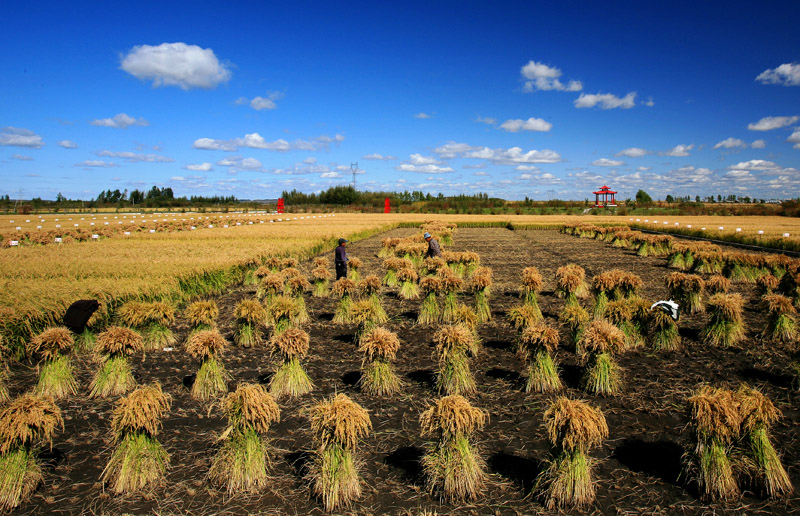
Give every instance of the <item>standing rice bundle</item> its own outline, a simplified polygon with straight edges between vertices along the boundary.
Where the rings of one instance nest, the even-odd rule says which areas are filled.
[[[363,300],[352,303],[350,311],[350,321],[356,325],[354,337],[354,342],[358,345],[362,336],[376,327],[380,324],[380,315],[376,310],[374,304],[369,300]]]
[[[101,481],[109,486],[113,492],[118,494],[138,491],[164,479],[170,457],[156,438],[163,417],[170,409],[171,397],[163,392],[159,383],[140,387],[118,401],[114,410],[111,427],[117,445],[102,474]]]
[[[439,257],[428,257],[423,260],[421,271],[421,275],[426,276],[436,275],[441,269],[447,267],[447,263],[443,258]]]
[[[446,323],[453,323],[455,312],[458,306],[458,292],[461,288],[463,284],[463,280],[458,277],[447,269],[442,269],[439,275],[441,290],[444,294],[444,305],[441,317],[441,322]]]
[[[242,347],[247,348],[259,345],[263,342],[263,336],[262,327],[266,322],[268,317],[267,312],[262,305],[257,300],[246,299],[238,302],[233,313],[236,320],[236,326],[234,332],[234,340],[236,344]]]
[[[326,268],[329,267],[330,263],[327,257],[319,256],[313,259],[313,261],[315,268],[318,267]]]
[[[717,249],[698,251],[695,255],[695,259],[693,271],[699,274],[708,274],[717,275],[722,273],[724,267],[724,263],[721,252],[717,247]]]
[[[216,328],[216,319],[219,314],[219,310],[217,304],[212,300],[206,301],[197,301],[190,304],[186,309],[185,314],[193,328],[193,331],[208,330]]]
[[[678,269],[682,271],[690,270],[694,262],[694,254],[695,247],[691,244],[677,242],[672,245],[671,251],[668,257],[668,267]]]
[[[396,275],[397,279],[400,283],[400,288],[398,292],[398,296],[403,299],[410,300],[419,298],[418,276],[415,270],[411,268],[404,268],[397,271]]]
[[[611,291],[615,300],[624,299],[634,299],[638,298],[638,290],[643,286],[643,280],[636,274],[626,271],[617,269],[617,275],[615,288]]]
[[[335,296],[340,298],[340,300],[332,320],[336,324],[347,324],[351,322],[350,316],[351,314],[352,296],[356,291],[356,283],[345,277],[335,281],[331,289],[331,293]]]
[[[262,279],[257,289],[256,295],[258,299],[263,301],[266,306],[269,306],[277,296],[283,293],[285,289],[286,279],[284,275],[277,273],[273,273],[262,278]]]
[[[644,338],[642,334],[642,327],[637,317],[637,301],[633,299],[621,299],[608,302],[605,312],[606,319],[621,330],[625,336],[625,349],[634,349],[644,345]]]
[[[329,284],[332,274],[328,269],[327,266],[318,266],[311,271],[313,282],[313,297],[327,297]]]
[[[226,382],[230,377],[219,358],[224,351],[228,344],[224,337],[216,330],[200,330],[191,335],[186,344],[186,352],[202,361],[191,389],[191,394],[193,398],[204,401],[220,396],[228,391]]]
[[[176,340],[169,326],[175,322],[175,309],[171,304],[163,302],[152,302],[148,303],[136,301],[130,301],[123,304],[118,311],[118,316],[124,324],[140,332],[144,340],[145,350],[153,350],[174,344]]]
[[[605,315],[605,311],[611,292],[617,288],[617,282],[619,277],[618,270],[605,271],[593,277],[592,282],[592,291],[594,295],[593,315],[594,319],[602,319]]]
[[[374,308],[374,317],[376,321],[381,324],[388,321],[388,315],[383,307],[380,294],[381,288],[381,282],[377,275],[371,274],[365,277],[358,283],[357,287],[362,296],[366,297],[372,304]]]
[[[223,444],[213,459],[208,475],[209,480],[214,484],[224,487],[229,494],[248,492],[257,492],[266,486],[269,480],[267,472],[268,456],[268,444],[265,436],[273,422],[280,422],[280,409],[273,398],[262,385],[245,383],[239,385],[236,391],[227,395],[221,403],[222,412],[228,417],[228,426],[220,438]]]
[[[384,260],[383,265],[387,271],[383,278],[382,283],[386,286],[392,288],[396,287],[399,283],[397,279],[397,271],[403,268],[413,268],[413,265],[410,260],[406,260],[394,257]]]
[[[536,267],[527,267],[523,269],[522,278],[522,283],[520,287],[520,293],[523,300],[523,304],[534,306],[538,311],[538,293],[543,289],[543,279],[539,271]]]
[[[740,416],[734,394],[727,390],[703,385],[687,401],[692,431],[689,449],[686,453],[685,473],[688,479],[696,484],[702,498],[708,501],[719,501],[731,499],[739,496],[739,489],[734,477],[734,472],[729,455],[731,443],[739,432]]]
[[[422,256],[426,253],[428,246],[425,242],[418,243],[411,241],[405,242],[405,241],[396,247],[396,253],[404,259],[410,261],[412,264],[412,268],[416,268],[422,265]]]
[[[483,266],[476,268],[471,277],[470,284],[471,289],[475,296],[475,311],[478,318],[478,322],[482,323],[491,320],[492,316],[488,301],[490,294],[492,282],[492,270],[488,267]]]
[[[745,334],[742,318],[742,310],[743,300],[740,294],[716,294],[709,299],[706,310],[710,313],[710,318],[708,323],[701,332],[701,340],[707,344],[722,347],[730,347],[739,342]]]
[[[308,354],[310,339],[309,334],[298,328],[290,328],[272,337],[270,342],[273,354],[280,355],[281,363],[277,365],[269,385],[269,391],[272,396],[279,399],[283,397],[298,397],[311,391],[314,387],[312,382],[302,367],[300,361]]]
[[[280,268],[284,270],[286,269],[295,268],[297,267],[299,262],[298,262],[297,258],[291,257],[286,257],[281,260],[280,264]]]
[[[594,320],[585,331],[580,344],[580,349],[585,350],[589,355],[586,370],[581,380],[584,390],[593,394],[604,395],[616,394],[621,390],[622,381],[619,367],[613,359],[613,355],[622,352],[625,348],[625,336],[623,332],[609,322],[602,320]]]
[[[681,346],[682,340],[679,331],[677,323],[671,316],[658,307],[656,307],[648,311],[648,341],[653,350],[660,351],[677,351]]]
[[[378,257],[383,258],[394,256],[395,252],[394,251],[395,247],[404,239],[400,238],[384,238],[381,242],[381,248],[378,253]]]
[[[437,295],[441,290],[441,278],[432,276],[426,276],[421,279],[420,284],[420,288],[423,294],[423,298],[417,320],[417,324],[433,324],[439,322],[440,318],[440,311],[437,299]]]
[[[297,313],[295,321],[295,324],[304,324],[310,321],[310,317],[307,310],[307,306],[303,295],[305,291],[311,288],[311,285],[304,276],[295,276],[287,280],[286,291],[293,299],[297,307]]]
[[[269,268],[271,272],[276,273],[279,271],[282,265],[282,260],[280,257],[274,256],[266,260],[265,265]]]
[[[510,324],[520,333],[527,327],[534,325],[543,319],[541,312],[538,307],[530,304],[524,304],[513,307],[507,312],[507,318]]]
[[[34,388],[34,393],[48,395],[56,399],[64,398],[76,394],[78,385],[74,377],[70,354],[74,346],[74,340],[69,329],[61,326],[44,330],[30,341],[27,346],[27,351],[30,356],[40,360],[41,369],[37,384]]]
[[[705,281],[706,290],[711,294],[722,293],[726,293],[730,290],[731,286],[730,280],[721,275],[717,274],[711,276],[707,279]]]
[[[559,321],[562,326],[566,326],[569,332],[571,342],[575,347],[576,352],[580,355],[582,352],[580,345],[585,330],[591,318],[587,310],[576,301],[573,303],[567,303],[559,315]]]
[[[551,355],[558,348],[559,335],[557,330],[542,323],[525,328],[520,337],[520,357],[527,362],[528,376],[526,383],[525,392],[538,392],[542,393],[560,390],[562,386],[557,367]]]
[[[144,348],[142,336],[128,328],[118,327],[111,327],[96,337],[95,350],[103,359],[103,364],[101,368],[95,375],[90,385],[90,398],[114,396],[126,393],[133,389],[136,384],[127,357],[135,353],[141,352]]]
[[[437,442],[428,444],[427,450],[421,461],[427,489],[431,494],[438,494],[444,500],[452,502],[462,502],[476,499],[484,492],[486,481],[485,464],[476,449],[470,442],[470,437],[473,432],[483,428],[489,417],[487,412],[473,406],[461,395],[451,395],[439,399],[435,404],[428,407],[420,416],[422,435],[435,437]]]
[[[363,264],[362,260],[356,257],[348,257],[349,276],[353,281],[358,282],[361,278],[359,270]]]
[[[587,402],[560,397],[552,403],[543,416],[548,439],[552,447],[552,457],[537,479],[534,490],[541,497],[546,508],[550,510],[586,507],[595,500],[595,492],[591,469],[593,462],[588,453],[589,449],[600,444],[608,437],[609,431],[605,418],[600,410],[591,406]]]
[[[245,278],[244,285],[258,285],[263,278],[264,277],[272,273],[271,269],[265,265],[261,265],[251,272],[253,274],[248,274]]]
[[[283,295],[279,295],[274,298],[272,302],[267,308],[268,319],[271,323],[273,327],[273,334],[279,334],[289,328],[297,326],[300,322],[300,308],[296,300],[288,296]]]
[[[759,292],[762,296],[765,295],[771,294],[779,288],[780,284],[780,280],[776,277],[771,274],[764,274],[757,279],[756,282]]]
[[[466,251],[459,254],[459,262],[463,270],[463,277],[467,277],[471,276],[474,272],[480,265],[480,255],[473,251]]]
[[[585,272],[583,268],[575,264],[568,264],[558,268],[556,272],[556,285],[555,294],[559,297],[565,299],[567,304],[577,303],[577,299],[587,297],[589,293],[589,289],[585,279]]]
[[[445,394],[474,394],[476,390],[476,384],[469,367],[469,361],[467,353],[474,350],[475,344],[473,333],[463,325],[451,325],[442,328],[434,334],[433,339],[436,346],[436,354],[438,358],[438,369],[436,377],[436,387],[439,392]]]
[[[670,298],[674,300],[688,313],[698,313],[704,311],[703,296],[705,288],[705,282],[701,276],[694,274],[686,274],[678,272],[673,272],[667,276],[666,283],[670,293]]]
[[[361,487],[354,456],[358,440],[368,435],[372,427],[368,412],[344,394],[339,394],[329,400],[321,402],[311,408],[311,426],[317,446],[317,452],[311,468],[313,491],[322,501],[326,511],[331,512],[343,506],[347,506],[361,495]]]
[[[42,469],[37,460],[38,449],[46,442],[52,447],[52,438],[58,428],[64,426],[61,411],[50,396],[30,393],[16,398],[0,410],[0,509],[8,511],[28,500],[43,478]]]
[[[793,492],[793,488],[790,478],[783,466],[780,459],[769,438],[769,427],[783,415],[766,396],[758,390],[742,384],[736,394],[741,418],[741,442],[745,455],[751,460],[746,462],[751,483],[768,497],[775,498],[784,498]]]
[[[797,340],[797,310],[794,306],[791,299],[785,296],[778,294],[769,294],[762,297],[762,300],[768,311],[768,317],[766,326],[762,334],[765,339],[775,342],[793,342]]]
[[[396,334],[383,328],[377,327],[361,335],[358,351],[365,355],[362,361],[360,386],[363,391],[374,396],[387,396],[399,392],[402,384],[398,375],[394,371],[393,364],[401,344]]]

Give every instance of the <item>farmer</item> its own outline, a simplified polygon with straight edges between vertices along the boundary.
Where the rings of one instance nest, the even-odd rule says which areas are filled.
[[[441,257],[442,255],[441,249],[439,244],[437,240],[433,239],[429,232],[425,232],[423,236],[428,244],[428,249],[426,252],[426,257]]]
[[[335,251],[335,262],[336,280],[347,277],[347,265],[348,259],[346,251],[346,243],[349,241],[341,237],[338,241],[338,245]]]

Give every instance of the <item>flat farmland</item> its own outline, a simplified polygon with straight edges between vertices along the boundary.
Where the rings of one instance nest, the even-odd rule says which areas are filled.
[[[545,282],[538,299],[546,323],[556,328],[564,301],[554,295],[556,268],[570,262],[584,267],[588,278],[615,267],[634,273],[644,281],[639,293],[648,302],[666,298],[667,259],[636,256],[635,250],[618,249],[597,240],[575,238],[552,230],[509,231],[503,228],[458,228],[449,251],[475,251],[495,273],[490,300],[493,319],[477,328],[483,346],[470,363],[478,389],[469,402],[489,412],[489,423],[474,436],[490,477],[485,492],[474,502],[446,504],[425,490],[421,460],[430,441],[420,435],[419,415],[436,397],[433,334],[439,327],[415,324],[421,301],[400,299],[396,289],[382,288],[380,294],[389,318],[386,328],[396,333],[402,343],[395,366],[404,383],[400,394],[387,398],[370,396],[359,388],[361,357],[354,342],[355,326],[331,322],[339,300],[305,296],[312,320],[302,328],[311,335],[311,349],[304,365],[316,388],[309,394],[280,404],[282,420],[269,430],[271,453],[269,485],[257,494],[230,496],[209,484],[206,477],[226,421],[215,403],[193,400],[188,389],[199,364],[177,345],[173,351],[154,351],[131,362],[139,383],[158,381],[174,400],[158,437],[172,458],[166,481],[143,493],[114,497],[98,480],[111,452],[107,436],[115,400],[89,399],[86,389],[96,365],[88,355],[76,357],[80,393],[61,404],[66,423],[48,452],[44,480],[30,502],[21,505],[13,514],[156,514],[163,515],[326,514],[309,489],[307,472],[314,450],[307,408],[335,393],[344,393],[369,411],[374,430],[357,447],[363,495],[339,514],[418,516],[422,514],[495,515],[551,514],[530,491],[549,454],[542,415],[555,394],[524,393],[526,365],[514,352],[517,335],[505,314],[520,302],[518,291],[523,268],[537,266]],[[678,351],[656,351],[646,346],[619,354],[623,385],[620,394],[603,397],[583,392],[579,381],[586,365],[569,343],[566,329],[560,328],[560,344],[554,355],[564,387],[560,394],[584,400],[601,409],[609,425],[609,438],[592,451],[597,498],[589,508],[568,514],[735,515],[793,514],[800,511],[798,495],[775,501],[747,492],[728,503],[706,503],[680,479],[682,455],[689,436],[686,400],[700,383],[736,388],[741,381],[758,387],[784,414],[769,432],[795,486],[800,485],[800,401],[789,371],[792,347],[763,342],[760,336],[765,316],[754,284],[735,283],[731,290],[744,296],[746,339],[728,350],[703,344],[698,336],[710,317],[705,313],[682,315],[679,325],[682,344]],[[232,347],[221,357],[231,375],[229,389],[241,382],[269,383],[275,366],[265,348]],[[399,228],[351,243],[349,254],[362,259],[361,274],[384,274],[378,254],[382,237],[418,235],[418,230]],[[256,286],[237,286],[212,298],[219,307],[218,329],[233,343],[234,307],[241,300],[255,298]],[[31,389],[36,380],[36,371],[21,364],[12,364],[9,385],[13,396]],[[190,331],[188,320],[181,314],[171,328],[182,343]],[[313,266],[309,257],[298,266],[307,277]],[[458,300],[469,305],[475,300],[463,291]],[[331,258],[329,248],[322,255]]]

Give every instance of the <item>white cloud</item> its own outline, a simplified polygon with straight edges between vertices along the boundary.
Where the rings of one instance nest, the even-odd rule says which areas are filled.
[[[246,134],[244,138],[237,140],[237,146],[251,148],[272,150],[275,151],[286,151],[290,150],[290,144],[286,140],[280,139],[270,142],[266,141],[259,133],[253,133],[249,134]]]
[[[644,172],[652,169],[652,167],[642,166],[636,168],[638,169],[636,170]]]
[[[481,176],[486,176],[490,175],[486,172],[482,171],[478,171],[471,174],[474,176],[483,177]]]
[[[800,119],[798,116],[780,116],[776,117],[765,117],[755,123],[751,123],[747,126],[749,130],[758,131],[766,131],[785,127],[795,123]]]
[[[75,142],[68,140],[63,140],[59,142],[59,146],[60,146],[66,149],[74,149],[78,148],[78,146]]]
[[[521,171],[538,171],[539,169],[537,166],[533,165],[519,165],[514,169]]]
[[[694,144],[686,145],[681,145],[676,146],[668,151],[661,153],[666,156],[679,157],[685,157],[690,155],[688,152],[694,148]]]
[[[473,147],[463,143],[449,142],[433,150],[434,152],[444,159],[449,159],[454,158],[461,154],[477,149],[479,147]]]
[[[555,163],[561,161],[561,157],[557,152],[548,149],[540,150],[532,150],[525,152],[519,147],[514,147],[507,149],[493,149],[486,147],[474,147],[464,143],[449,142],[433,150],[441,157],[449,159],[457,157],[486,160],[498,165],[516,165],[528,163]]]
[[[267,97],[258,96],[250,100],[245,97],[241,97],[235,101],[238,105],[249,104],[251,108],[258,111],[263,110],[272,110],[277,109],[277,104],[274,102],[284,97],[283,93],[279,92],[270,92]]]
[[[767,69],[756,77],[756,81],[766,84],[781,84],[785,86],[795,86],[800,85],[800,64],[796,63],[785,63],[773,69]]]
[[[420,154],[411,154],[410,157],[411,164],[415,165],[419,165],[438,164],[439,161],[432,157],[427,157]]]
[[[647,101],[643,102],[644,105],[649,107],[653,107],[655,104],[655,103],[652,97],[648,97]]]
[[[91,121],[90,124],[95,126],[108,127],[120,129],[126,129],[131,126],[137,125],[138,126],[147,126],[150,124],[143,118],[136,119],[124,113],[120,113],[111,118],[97,119]]]
[[[33,159],[31,156],[16,154],[14,154],[10,157],[13,159],[23,161],[33,161]]]
[[[414,118],[421,119],[428,119],[432,118],[432,115],[422,112],[421,112],[414,115]]]
[[[207,150],[214,150],[233,151],[237,150],[237,145],[231,141],[218,140],[207,138],[198,138],[193,144],[194,149]]]
[[[204,49],[198,46],[178,42],[174,43],[164,43],[158,46],[144,45],[136,46],[126,55],[122,58],[121,69],[142,80],[152,80],[154,86],[177,86],[185,90],[195,88],[212,89],[230,79],[231,73],[227,66],[220,63],[212,49]]]
[[[499,126],[502,129],[509,132],[529,131],[546,132],[552,128],[552,124],[542,119],[536,118],[530,118],[526,120],[512,119],[507,120]]]
[[[245,158],[239,163],[238,168],[249,170],[261,169],[262,163],[258,160],[254,158]]]
[[[90,167],[107,168],[119,166],[112,162],[108,162],[100,160],[87,160],[82,162],[74,164],[77,167]]]
[[[262,168],[262,163],[258,160],[254,158],[243,158],[239,156],[234,156],[230,157],[224,158],[215,163],[219,166],[229,167],[231,171],[246,170],[258,170]]]
[[[771,161],[763,160],[757,160],[752,160],[735,164],[728,167],[731,170],[745,170],[768,171],[777,170],[781,168],[775,163]]]
[[[211,171],[213,168],[212,164],[207,162],[199,164],[190,164],[185,166],[185,169],[192,171],[205,171],[203,172]]]
[[[793,133],[788,137],[786,141],[789,143],[793,143],[795,149],[800,149],[800,129],[795,129]]]
[[[625,164],[623,161],[607,159],[608,158],[603,158],[593,161],[592,165],[598,166],[609,167],[616,167],[621,166]]]
[[[320,177],[323,178],[341,178],[342,174],[339,173],[334,171],[329,171],[331,172],[326,172],[321,174]]]
[[[581,81],[569,81],[566,86],[559,80],[563,73],[560,69],[541,63],[531,60],[521,68],[520,72],[526,80],[523,87],[523,91],[528,92],[539,90],[547,91],[551,90],[576,92],[581,91],[583,87]]]
[[[128,162],[141,162],[164,163],[174,162],[174,159],[168,157],[152,154],[138,154],[131,152],[119,152],[107,150],[104,150],[97,153],[98,157],[105,157],[120,158],[125,160]]]
[[[617,153],[615,156],[619,157],[622,156],[634,158],[642,157],[650,153],[648,151],[641,148],[631,147],[632,148],[627,148]]]
[[[307,158],[306,158],[302,161],[306,164],[314,164],[317,162],[317,158],[313,157],[309,157]]]
[[[525,174],[520,174],[517,178],[517,179],[524,180],[528,180],[533,179],[534,176],[533,175],[528,173],[523,173]]]
[[[435,164],[429,164],[419,165],[406,163],[398,165],[394,168],[399,171],[420,173],[427,174],[437,174],[453,172],[452,168],[447,166],[443,167]]]
[[[727,149],[736,148],[746,148],[747,144],[743,140],[731,137],[719,142],[713,146],[713,149],[723,148]]]
[[[235,151],[242,147],[247,148],[262,149],[282,152],[292,150],[297,150],[316,151],[329,148],[330,143],[341,143],[345,138],[343,134],[337,134],[333,137],[326,135],[322,135],[311,140],[305,140],[299,139],[289,142],[283,139],[279,139],[272,141],[268,141],[262,137],[259,133],[250,133],[241,138],[236,138],[232,140],[219,140],[207,138],[198,138],[193,144],[194,149],[207,150],[212,150]]]
[[[620,98],[612,94],[583,94],[573,102],[576,108],[591,108],[599,105],[604,110],[617,108],[628,109],[634,107],[635,103],[636,92],[630,92],[624,97]]]
[[[8,126],[0,129],[0,146],[12,146],[32,148],[41,148],[44,144],[42,137],[27,129]]]
[[[764,139],[759,139],[757,140],[756,140],[751,143],[751,147],[757,149],[761,149],[766,147],[766,143]]]
[[[483,124],[493,125],[497,123],[497,119],[490,117],[484,117],[478,116],[475,121],[479,123],[485,123]]]
[[[385,156],[384,156],[378,153],[373,153],[363,156],[362,159],[369,160],[374,160],[385,161],[398,159],[394,156],[389,155]]]

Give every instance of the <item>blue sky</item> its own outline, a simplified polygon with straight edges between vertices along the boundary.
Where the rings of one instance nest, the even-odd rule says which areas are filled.
[[[101,190],[170,186],[179,195],[234,195],[240,198],[275,198],[285,189],[314,192],[351,181],[351,163],[359,163],[358,188],[373,190],[418,190],[450,194],[482,192],[509,199],[584,199],[603,183],[620,192],[618,198],[633,197],[640,187],[653,196],[733,194],[767,198],[800,197],[800,2],[580,2],[230,2],[69,2],[7,3],[0,24],[0,194],[54,199],[59,192],[71,198],[93,199]]]

